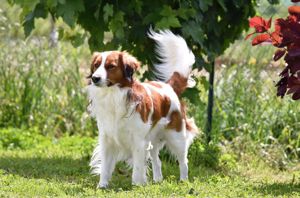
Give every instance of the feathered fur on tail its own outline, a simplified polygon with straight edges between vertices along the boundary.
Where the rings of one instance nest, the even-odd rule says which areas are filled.
[[[158,59],[161,63],[153,65],[155,69],[154,73],[157,78],[169,83],[175,91],[174,86],[178,86],[178,84],[170,82],[174,77],[174,73],[176,78],[181,77],[181,82],[183,79],[185,85],[184,89],[187,87],[191,87],[195,85],[195,81],[188,77],[192,69],[192,66],[195,62],[195,57],[191,50],[188,47],[185,41],[181,36],[175,35],[169,30],[159,31],[158,33],[150,29],[148,35],[152,39],[156,42],[156,54]]]

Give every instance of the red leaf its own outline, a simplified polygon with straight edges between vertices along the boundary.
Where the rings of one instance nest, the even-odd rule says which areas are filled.
[[[258,36],[254,37],[254,39],[252,40],[252,44],[253,46],[266,42],[266,43],[270,43],[272,42],[271,39],[270,35],[266,33],[264,34],[256,35]]]
[[[292,98],[293,100],[297,100],[300,99],[300,91],[298,90],[297,92],[293,94]]]
[[[297,22],[298,18],[296,15],[292,15],[288,16],[287,20],[288,18],[288,21],[293,22]]]
[[[292,15],[299,15],[300,13],[300,6],[291,6],[288,8],[288,12]]]
[[[275,32],[281,32],[282,29],[286,28],[288,24],[287,20],[281,19],[283,18],[279,18],[275,20]]]
[[[275,61],[279,60],[284,54],[285,54],[286,50],[282,50],[278,49],[275,53],[273,59]]]
[[[286,93],[287,94],[296,93],[294,92],[300,91],[300,86],[299,85],[295,85],[297,86],[294,86],[290,88],[289,89]]]
[[[282,99],[285,94],[287,90],[287,81],[288,77],[284,77],[280,79],[279,82],[278,81],[276,85],[277,89],[277,96],[281,96]]]
[[[283,71],[279,74],[279,76],[284,77],[288,77],[289,73],[289,67],[285,67]]]
[[[279,87],[278,85],[277,92],[277,96],[281,96],[279,97],[283,98],[285,94],[287,89],[285,85],[280,85]]]
[[[249,25],[250,27],[254,27],[258,25],[263,26],[264,25],[263,22],[263,18],[258,16],[256,16],[254,17],[249,19]]]
[[[288,52],[290,57],[300,56],[300,48],[298,47],[292,47],[294,48],[290,48]]]
[[[254,17],[249,19],[249,25],[250,27],[254,27],[256,31],[256,33],[261,33],[265,32],[270,28],[271,24],[271,19],[268,21],[264,20],[262,17],[256,16]]]
[[[300,0],[290,0],[294,3],[300,2]]]
[[[293,74],[297,73],[300,69],[300,63],[296,62],[294,64],[290,65],[289,64],[290,72]]]
[[[278,34],[280,33],[276,31],[272,33],[271,34],[272,40],[272,44],[277,47],[283,47],[281,46],[282,44],[282,37]]]
[[[246,40],[252,36],[252,35],[256,33],[254,32],[249,34],[245,37],[245,41]]]
[[[298,78],[294,76],[290,76],[290,78],[288,80],[288,87],[290,88],[295,86],[299,86],[300,88],[300,78]]]

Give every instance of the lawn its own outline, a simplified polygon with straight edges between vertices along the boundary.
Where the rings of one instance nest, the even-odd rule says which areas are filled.
[[[211,168],[200,166],[193,166],[191,160],[190,165],[190,178],[189,182],[178,182],[178,168],[175,162],[163,162],[163,173],[165,178],[163,182],[156,184],[151,182],[146,186],[132,186],[130,182],[131,171],[121,164],[118,165],[113,177],[110,187],[106,190],[95,189],[99,178],[90,175],[88,163],[95,140],[89,137],[70,136],[57,139],[53,139],[45,137],[31,136],[20,138],[16,138],[8,144],[3,143],[4,135],[2,135],[2,149],[0,149],[0,197],[51,197],[55,196],[64,197],[135,197],[247,197],[272,197],[276,196],[287,197],[300,197],[299,171],[300,167],[294,166],[289,166],[286,170],[282,171],[272,168],[262,160],[251,155],[243,155],[235,165],[230,168]],[[24,145],[22,141],[30,143]],[[150,180],[151,174],[148,175]]]

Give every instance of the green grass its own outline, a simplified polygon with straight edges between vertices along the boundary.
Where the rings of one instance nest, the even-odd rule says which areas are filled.
[[[300,167],[294,166],[284,171],[271,168],[261,160],[249,154],[239,158],[239,162],[229,167],[222,163],[218,168],[214,169],[202,166],[196,166],[190,161],[190,182],[178,182],[179,173],[178,166],[173,162],[163,161],[163,173],[165,178],[163,182],[156,184],[151,182],[146,186],[131,186],[131,171],[127,169],[121,164],[118,165],[111,182],[110,188],[103,190],[96,189],[98,178],[90,175],[88,163],[95,142],[94,138],[74,136],[57,139],[24,135],[25,138],[21,138],[23,142],[31,142],[31,147],[22,147],[10,140],[14,146],[3,146],[0,150],[0,197],[45,197],[49,196],[70,197],[88,197],[86,196],[99,197],[197,197],[272,197],[276,196],[289,197],[295,197],[300,196]],[[150,169],[149,171],[149,179],[151,178]],[[231,153],[225,154],[231,156]],[[3,142],[3,137],[0,142]]]

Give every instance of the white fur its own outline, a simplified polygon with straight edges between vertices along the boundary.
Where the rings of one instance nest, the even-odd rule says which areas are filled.
[[[157,44],[156,48],[156,52],[158,56],[158,60],[162,63],[154,65],[155,69],[155,76],[164,81],[169,80],[173,73],[176,71],[185,77],[188,77],[191,71],[192,66],[195,62],[195,58],[193,53],[188,47],[185,41],[181,36],[175,35],[169,30],[160,31],[157,33],[150,29],[148,36],[154,40],[155,40]]]
[[[101,55],[102,57],[102,61],[100,65],[97,69],[93,74],[92,77],[100,77],[101,79],[99,83],[102,87],[103,86],[107,85],[107,73],[105,69],[105,64],[107,57],[111,52],[109,51],[105,52],[102,52]]]
[[[157,182],[163,179],[161,168],[161,162],[159,158],[159,152],[164,145],[177,157],[180,168],[180,179],[184,180],[188,178],[188,173],[187,156],[188,148],[196,134],[186,130],[184,120],[182,120],[183,127],[180,132],[165,128],[170,121],[170,113],[175,110],[180,111],[181,108],[179,99],[170,85],[161,82],[162,88],[158,88],[146,83],[142,83],[148,95],[151,96],[151,89],[156,90],[159,94],[167,96],[171,99],[171,104],[169,113],[166,117],[161,118],[153,128],[151,119],[153,112],[153,106],[152,108],[147,123],[144,123],[139,113],[135,111],[136,103],[127,101],[127,95],[130,88],[121,88],[116,85],[108,87],[98,87],[92,84],[87,87],[88,94],[91,101],[89,108],[91,115],[96,119],[99,132],[99,140],[92,157],[90,164],[92,168],[92,173],[100,175],[99,187],[107,187],[116,163],[119,161],[126,161],[131,163],[133,168],[132,179],[132,183],[138,185],[147,183],[147,179],[146,175],[147,167],[146,161],[151,157],[153,173],[153,179]],[[181,57],[172,58],[167,50],[168,57],[165,61],[172,61],[172,63],[167,62],[163,65],[177,65],[172,69],[179,69],[181,73],[188,72],[178,66],[182,63],[191,64],[191,53],[176,54]],[[174,51],[183,52],[188,49],[183,39],[167,31],[160,34],[156,34],[156,38],[160,38],[166,36],[173,40],[172,47],[180,48]],[[157,68],[162,69],[161,73],[166,79],[171,71],[162,66]],[[171,49],[171,43],[163,43],[164,47],[160,49],[160,53],[164,55],[164,50]],[[185,57],[182,55],[188,55],[189,62],[184,61]]]

